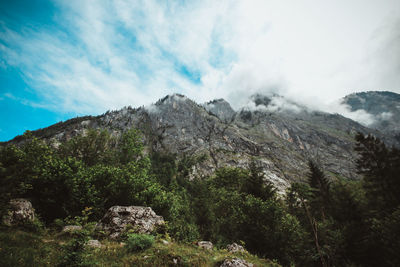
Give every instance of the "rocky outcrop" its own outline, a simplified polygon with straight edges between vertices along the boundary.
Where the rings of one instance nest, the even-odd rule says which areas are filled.
[[[234,258],[232,259],[225,259],[225,260],[220,267],[253,267],[253,264],[246,261],[242,259],[238,258]]]
[[[10,207],[10,209],[8,213],[3,219],[3,223],[10,226],[21,225],[32,222],[35,220],[35,212],[33,207],[30,201],[26,199],[20,198],[16,199],[11,199],[9,203]]]
[[[213,245],[212,242],[208,241],[201,241],[197,242],[197,245],[201,248],[208,250],[212,250],[213,249]]]
[[[227,247],[227,250],[232,253],[239,252],[243,252],[246,250],[242,247],[244,246],[239,245],[236,243],[231,243],[233,244],[229,244]]]
[[[233,121],[236,114],[236,113],[231,107],[229,103],[223,99],[217,99],[204,104],[204,108],[212,115],[216,116],[217,117],[222,121],[226,123],[232,122]]]
[[[118,238],[126,229],[128,225],[129,225],[139,233],[151,233],[156,227],[164,224],[163,216],[158,216],[150,207],[132,206],[112,206],[107,212],[97,225],[96,228],[103,231],[112,238]]]

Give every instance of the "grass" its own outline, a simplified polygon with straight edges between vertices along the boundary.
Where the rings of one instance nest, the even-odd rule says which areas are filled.
[[[129,252],[127,248],[118,242],[109,240],[101,240],[103,248],[86,248],[82,253],[83,262],[87,264],[86,266],[197,266],[219,266],[227,258],[231,258],[238,257],[254,264],[254,266],[281,266],[269,260],[259,258],[246,252],[230,253],[226,250],[220,249],[206,250],[198,247],[194,244],[186,244],[169,241],[167,245],[162,239],[157,238],[152,247],[136,252]],[[61,236],[57,233],[51,233],[48,231],[42,234],[28,232],[18,229],[4,227],[0,227],[0,266],[16,266],[20,267],[27,266],[56,266],[60,264],[65,255],[64,244],[69,242],[71,237]]]
[[[1,226],[0,231],[0,266],[53,266],[59,257],[60,251],[60,245],[54,242],[50,242],[42,235],[34,233],[31,233],[16,229],[9,229]]]
[[[217,249],[209,251],[204,249],[198,248],[196,245],[176,243],[172,242],[166,246],[159,239],[152,248],[136,253],[124,253],[119,244],[111,242],[106,244],[106,248],[94,251],[91,256],[93,260],[96,259],[100,265],[98,266],[218,266],[227,258],[239,257],[254,264],[254,266],[279,266],[279,265],[268,260],[259,258],[248,253],[236,253],[232,254],[225,250],[217,250]]]

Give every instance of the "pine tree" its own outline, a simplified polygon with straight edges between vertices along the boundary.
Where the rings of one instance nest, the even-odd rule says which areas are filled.
[[[309,169],[310,171],[308,175],[308,183],[312,190],[312,197],[310,201],[311,207],[314,213],[321,213],[316,217],[321,217],[322,219],[326,219],[326,211],[329,209],[330,201],[329,191],[330,187],[330,183],[322,171],[315,162],[309,159]]]
[[[359,132],[356,137],[356,141],[357,141],[355,149],[359,154],[360,156],[357,160],[357,167],[358,173],[363,175],[364,179],[364,187],[371,206],[376,213],[388,212],[392,212],[396,207],[400,205],[400,150],[394,148],[388,149],[382,141],[371,135],[365,136]]]
[[[273,199],[276,195],[276,189],[270,181],[265,179],[265,175],[262,169],[262,167],[258,166],[256,162],[252,160],[249,165],[249,170],[248,168],[249,173],[244,185],[244,191],[247,193],[264,200]]]

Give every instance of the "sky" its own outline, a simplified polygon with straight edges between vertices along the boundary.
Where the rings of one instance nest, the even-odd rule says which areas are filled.
[[[8,140],[23,132],[48,126],[59,121],[83,115],[95,115],[127,106],[137,107],[150,104],[168,94],[181,93],[200,103],[223,97],[235,108],[243,107],[250,95],[256,93],[276,93],[316,109],[344,114],[348,111],[334,102],[351,92],[385,90],[400,93],[400,0],[259,0],[207,0],[145,1],[105,0],[0,0],[0,141]]]

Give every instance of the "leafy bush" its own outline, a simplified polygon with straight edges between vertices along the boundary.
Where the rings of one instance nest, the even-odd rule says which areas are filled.
[[[128,237],[126,241],[126,246],[128,250],[128,251],[133,252],[144,250],[150,248],[154,243],[154,236],[145,234],[135,234],[133,233],[128,235]]]

